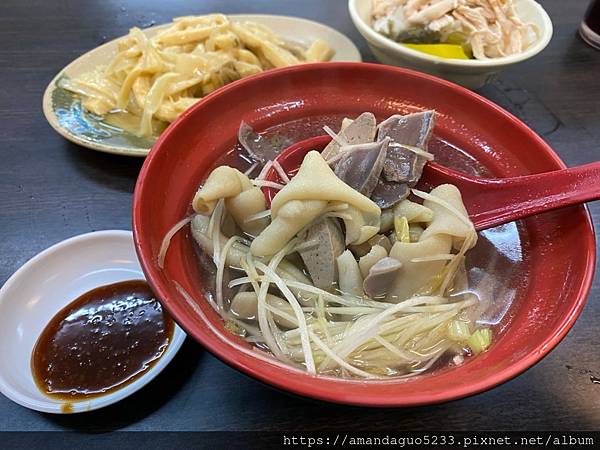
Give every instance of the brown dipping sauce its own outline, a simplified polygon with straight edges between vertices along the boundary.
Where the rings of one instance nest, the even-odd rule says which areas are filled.
[[[146,371],[162,356],[171,340],[174,329],[174,322],[164,311],[147,283],[142,280],[131,280],[99,287],[82,295],[54,316],[39,337],[33,350],[31,364],[34,378],[41,391],[55,398],[74,400],[99,396],[118,389],[131,382]]]

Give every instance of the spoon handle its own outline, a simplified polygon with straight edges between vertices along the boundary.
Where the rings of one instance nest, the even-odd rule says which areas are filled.
[[[576,167],[532,175],[503,179],[489,179],[479,181],[479,195],[473,195],[469,210],[470,216],[478,230],[484,229],[551,210],[577,204],[583,203],[600,198],[600,161]]]

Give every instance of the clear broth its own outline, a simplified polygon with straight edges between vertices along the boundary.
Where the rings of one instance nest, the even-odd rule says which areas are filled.
[[[469,293],[476,295],[480,302],[483,313],[477,324],[492,328],[495,340],[502,334],[510,322],[511,315],[516,308],[514,304],[520,290],[524,288],[523,281],[527,279],[526,249],[528,245],[527,229],[519,222],[512,222],[497,227],[479,232],[477,245],[467,253],[465,264],[468,286],[466,291],[455,292],[454,295]],[[325,134],[322,127],[326,125],[335,130],[339,130],[344,115],[324,115],[304,118],[276,125],[261,132],[262,136],[273,137],[278,135],[289,138],[294,142]],[[436,162],[462,172],[479,176],[492,176],[492,172],[465,150],[454,145],[434,134],[429,144],[429,151],[435,155]],[[237,144],[214,162],[213,168],[223,165],[228,165],[245,172],[252,166],[241,145]],[[199,258],[201,274],[209,286],[214,286],[216,271],[211,258],[203,252],[194,243]],[[240,275],[226,269],[223,282],[223,297],[226,304],[238,290],[231,290],[227,286],[229,280]],[[450,358],[442,357],[425,373],[431,373],[449,366]],[[213,299],[215,293],[208,291],[203,293]],[[252,344],[267,351],[266,347],[259,344]],[[258,176],[257,168],[250,176]]]

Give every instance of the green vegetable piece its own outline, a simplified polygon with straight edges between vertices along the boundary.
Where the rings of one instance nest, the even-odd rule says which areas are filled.
[[[245,329],[244,329],[233,321],[226,321],[224,326],[227,330],[233,334],[241,337],[245,337],[247,333]]]
[[[394,216],[394,225],[396,237],[396,241],[403,243],[410,243],[410,230],[407,218],[404,216]]]
[[[476,330],[469,338],[467,342],[468,346],[474,354],[478,354],[483,352],[488,349],[491,344],[492,340],[492,331],[488,328],[481,328],[483,329]]]
[[[466,322],[459,320],[455,320],[450,322],[448,326],[448,338],[454,341],[459,343],[463,343],[467,342],[471,335],[468,325]]]

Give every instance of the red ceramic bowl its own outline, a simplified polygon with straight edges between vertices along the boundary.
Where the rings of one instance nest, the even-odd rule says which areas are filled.
[[[238,126],[242,118],[259,130],[283,122],[323,114],[355,115],[370,110],[380,118],[418,108],[433,108],[439,113],[435,134],[479,160],[496,176],[514,176],[564,168],[564,164],[543,140],[516,118],[489,101],[457,85],[423,74],[388,66],[356,63],[326,63],[273,70],[231,84],[208,96],[186,112],[162,134],[144,164],[136,186],[133,209],[133,230],[138,255],[147,278],[163,304],[182,327],[212,353],[233,367],[265,383],[300,395],[333,402],[369,406],[403,406],[427,404],[455,399],[483,391],[510,379],[535,364],[560,342],[581,312],[592,280],[595,261],[595,241],[590,217],[584,207],[574,207],[541,215],[523,222],[529,238],[516,300],[509,314],[497,328],[493,345],[486,353],[467,360],[464,365],[405,380],[365,381],[315,377],[274,362],[225,330],[220,319],[203,298],[204,287],[188,231],[181,232],[173,238],[163,271],[156,265],[157,256],[163,235],[178,221],[188,214],[192,197],[219,157],[235,145]],[[187,301],[181,290],[192,296]]]

